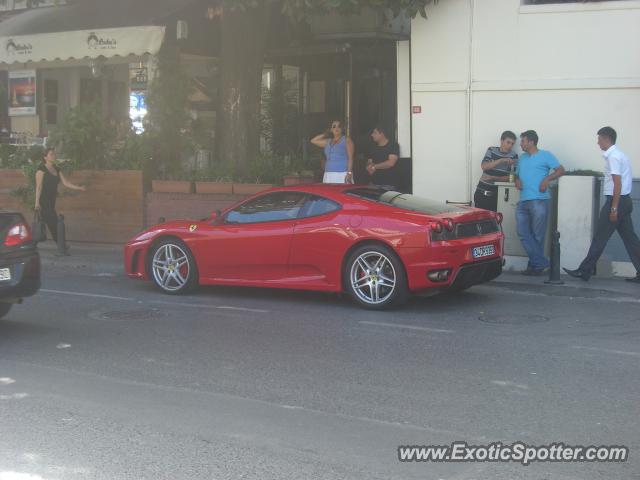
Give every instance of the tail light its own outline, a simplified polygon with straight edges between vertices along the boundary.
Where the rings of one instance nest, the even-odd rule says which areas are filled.
[[[24,244],[32,241],[31,231],[28,225],[22,222],[12,226],[8,231],[4,241],[4,246],[14,246]]]
[[[445,228],[449,231],[453,231],[454,227],[454,223],[452,219],[448,218],[445,218],[443,222]]]
[[[498,224],[501,224],[503,220],[503,214],[499,212],[497,212],[495,217]]]
[[[430,228],[433,232],[440,233],[443,231],[443,225],[441,222],[437,221],[434,221],[429,224]]]

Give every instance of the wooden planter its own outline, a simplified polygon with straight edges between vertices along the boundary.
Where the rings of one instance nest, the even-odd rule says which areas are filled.
[[[311,184],[316,182],[314,175],[288,175],[283,177],[283,186],[289,186],[307,184]]]
[[[248,195],[252,195],[271,188],[274,186],[271,184],[253,184],[237,183],[233,183],[233,193],[235,194]]]
[[[152,188],[153,192],[164,193],[193,193],[193,182],[189,181],[179,180],[152,180]]]
[[[195,189],[196,193],[203,194],[233,194],[233,182],[225,182],[195,181]]]

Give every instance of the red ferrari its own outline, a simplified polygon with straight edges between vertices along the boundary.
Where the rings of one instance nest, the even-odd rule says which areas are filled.
[[[182,293],[198,285],[232,285],[340,292],[347,291],[357,303],[366,308],[379,309],[402,303],[410,293],[428,290],[461,290],[497,277],[502,271],[504,238],[501,227],[501,214],[473,208],[439,203],[415,196],[366,186],[320,184],[270,189],[200,221],[173,221],[153,226],[135,237],[124,248],[125,269],[129,277],[153,281],[161,291],[172,294]]]

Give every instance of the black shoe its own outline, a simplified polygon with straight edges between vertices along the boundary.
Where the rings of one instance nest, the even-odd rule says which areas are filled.
[[[588,281],[590,277],[586,275],[580,270],[579,269],[573,270],[568,269],[564,267],[563,268],[563,269],[566,273],[572,277],[581,279],[584,281]]]
[[[633,283],[637,283],[640,284],[640,274],[639,274],[635,276],[637,277],[629,278],[625,278],[625,281]]]

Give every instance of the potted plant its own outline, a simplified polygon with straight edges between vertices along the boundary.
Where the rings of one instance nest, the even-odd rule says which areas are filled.
[[[304,184],[310,184],[316,182],[315,176],[313,172],[308,170],[304,170],[299,172],[293,172],[283,177],[283,185],[288,186]]]
[[[259,183],[233,183],[233,193],[243,195],[252,195],[268,189],[273,187],[273,184]]]
[[[152,181],[152,188],[153,192],[160,193],[181,193],[186,194],[193,193],[193,182],[190,180],[184,180],[156,179]]]
[[[214,181],[201,180],[195,181],[195,189],[196,193],[201,194],[233,194],[233,182],[221,177]]]

